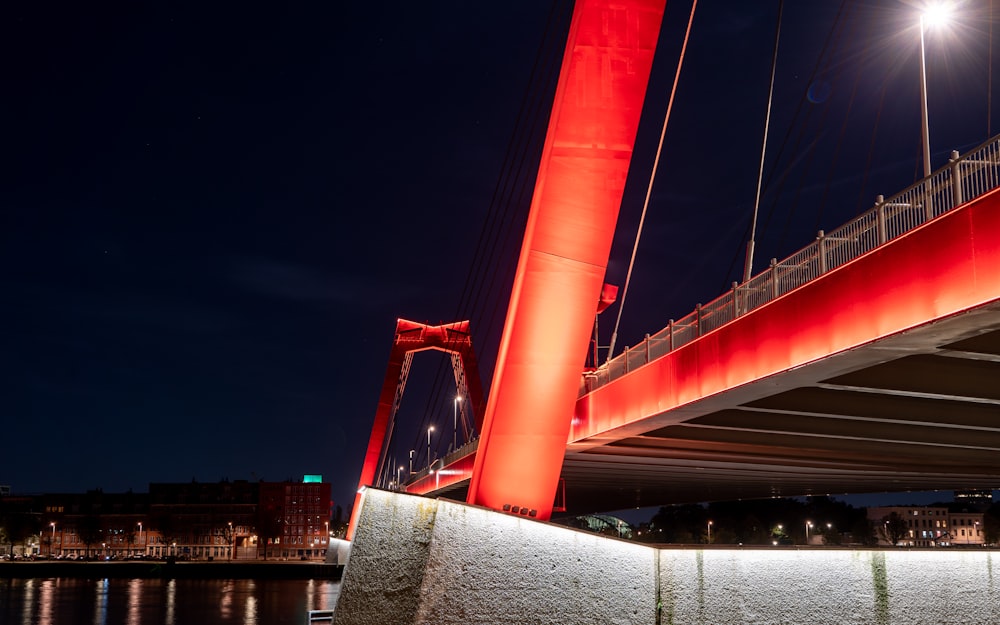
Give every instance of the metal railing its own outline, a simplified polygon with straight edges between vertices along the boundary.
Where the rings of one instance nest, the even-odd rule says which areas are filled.
[[[318,623],[332,623],[334,615],[334,610],[310,610],[307,614],[306,625],[312,625]]]
[[[406,486],[420,480],[436,471],[446,467],[458,460],[472,454],[478,449],[479,437],[477,436],[441,458],[434,460],[431,465],[417,470],[410,474],[406,480],[394,487],[398,490],[405,489]]]
[[[671,320],[666,328],[652,335],[584,376],[581,395],[594,390],[700,337],[850,261],[958,206],[1000,186],[1000,135],[961,156],[953,150],[949,163],[922,180],[887,200],[879,195],[873,208],[830,233],[819,232],[816,241],[780,262],[773,258],[768,268],[742,284],[733,283],[731,290],[705,305],[699,304],[693,312],[677,321]]]

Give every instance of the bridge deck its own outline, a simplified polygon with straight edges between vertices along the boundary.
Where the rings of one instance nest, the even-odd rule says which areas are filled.
[[[590,511],[708,500],[889,491],[1000,487],[1000,195],[995,189],[959,207],[938,216],[852,259],[845,260],[753,309],[742,309],[734,291],[733,319],[640,366],[629,367],[630,355],[615,359],[626,365],[614,375],[602,377],[578,402],[562,472],[569,511]],[[406,490],[460,497],[472,463],[460,460],[436,474],[420,476]],[[883,233],[883,225],[874,221],[863,227]]]
[[[812,494],[997,487],[1000,483],[1000,196],[995,191],[961,207],[602,387],[581,398],[563,471],[570,507],[590,508],[598,502],[608,509],[665,502]]]

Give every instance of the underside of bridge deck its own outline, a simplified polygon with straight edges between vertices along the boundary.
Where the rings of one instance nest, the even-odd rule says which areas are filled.
[[[765,497],[921,490],[1000,487],[1000,306],[996,303],[874,342],[643,421],[644,431],[603,432],[598,445],[584,440],[569,447],[563,470],[569,512],[607,510],[675,503]]]

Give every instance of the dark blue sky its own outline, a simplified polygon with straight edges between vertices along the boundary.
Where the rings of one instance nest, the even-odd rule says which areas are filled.
[[[524,0],[490,4],[452,1],[336,3],[302,6],[32,3],[3,8],[2,170],[0,174],[0,336],[1,482],[20,492],[146,489],[148,482],[233,479],[280,480],[318,472],[334,484],[334,500],[349,507],[398,316],[433,323],[472,317],[486,387],[507,297],[506,272],[514,260],[547,109],[536,107],[552,85],[538,79],[564,36],[567,4]],[[830,229],[913,181],[919,165],[917,15],[906,3],[821,1],[785,3],[756,266],[806,245],[820,228]],[[699,6],[619,337],[620,349],[715,297],[739,274],[755,187],[778,2],[717,0]],[[987,17],[968,2],[951,38],[927,38],[933,166],[984,141],[997,124],[987,117]],[[622,284],[688,10],[688,2],[670,2],[607,281]],[[441,361],[418,359],[400,417],[400,449],[413,448],[418,425],[451,416],[451,401],[432,390]],[[490,224],[503,209],[500,231],[513,233],[484,266],[475,263],[496,237]]]

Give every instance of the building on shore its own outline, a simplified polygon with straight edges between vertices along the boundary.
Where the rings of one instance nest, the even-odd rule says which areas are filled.
[[[329,543],[332,504],[330,483],[323,483],[321,476],[306,475],[301,481],[274,482],[222,481],[215,483],[150,483],[148,493],[106,493],[99,489],[82,493],[0,497],[0,523],[8,537],[6,552],[17,556],[114,559],[145,558],[170,558],[206,560],[306,559],[323,560]]]
[[[867,517],[873,524],[879,544],[884,546],[927,547],[982,546],[986,544],[983,512],[941,505],[943,506],[885,506],[871,507],[867,509]]]

